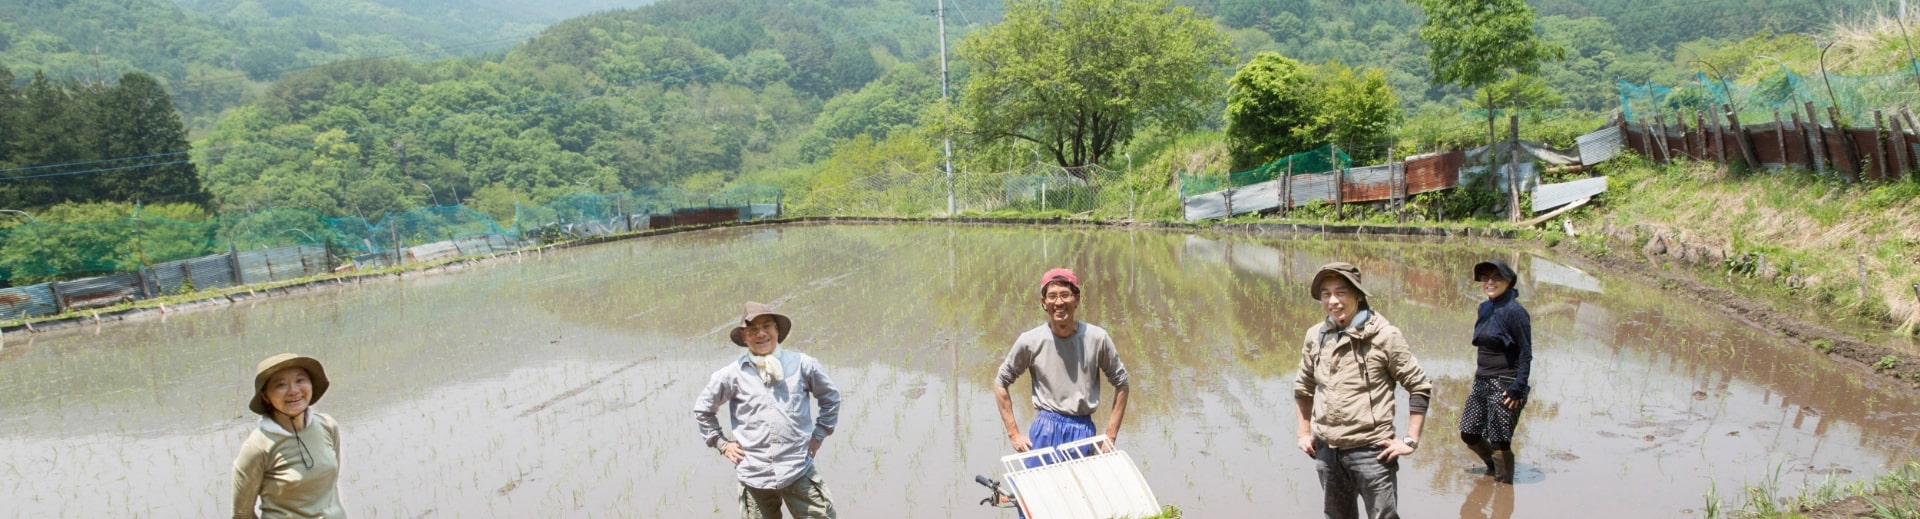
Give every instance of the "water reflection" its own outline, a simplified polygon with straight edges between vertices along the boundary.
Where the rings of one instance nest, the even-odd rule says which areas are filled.
[[[821,449],[820,467],[848,517],[987,517],[971,476],[992,471],[1005,446],[988,383],[1015,335],[1042,322],[1033,277],[1050,266],[1070,266],[1083,274],[1083,317],[1112,331],[1133,376],[1133,396],[1121,446],[1140,462],[1160,499],[1197,517],[1310,516],[1321,500],[1311,461],[1292,448],[1292,380],[1303,330],[1321,316],[1303,289],[1318,265],[1339,258],[1362,266],[1378,309],[1402,328],[1438,385],[1423,449],[1402,466],[1402,500],[1413,515],[1614,517],[1675,515],[1701,507],[1711,481],[1731,500],[1738,485],[1780,476],[1786,489],[1829,477],[1866,477],[1919,453],[1920,401],[1876,387],[1823,358],[1651,289],[1488,243],[1369,242],[1081,229],[920,226],[813,226],[715,231],[601,245],[396,282],[382,282],[82,332],[9,340],[0,357],[0,493],[22,516],[204,515],[225,501],[232,456],[251,421],[242,408],[253,363],[272,352],[297,351],[325,359],[334,383],[323,408],[343,423],[343,498],[361,516],[469,515],[730,517],[734,506],[730,467],[699,444],[688,410],[706,375],[740,353],[723,336],[741,299],[768,300],[796,320],[789,346],[821,358],[847,398],[840,431]],[[1518,431],[1519,485],[1505,495],[1468,470],[1479,463],[1452,433],[1474,366],[1468,335],[1478,298],[1464,269],[1495,254],[1523,268],[1518,286],[1536,321],[1535,401]],[[1024,387],[1015,388],[1022,423],[1031,417]]]

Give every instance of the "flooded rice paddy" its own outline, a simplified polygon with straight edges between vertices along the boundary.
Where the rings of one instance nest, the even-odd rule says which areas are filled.
[[[339,492],[358,517],[735,517],[732,468],[700,442],[689,409],[709,374],[741,353],[724,336],[742,300],[773,301],[797,323],[787,347],[820,357],[846,398],[839,428],[817,461],[844,517],[1013,517],[975,504],[983,495],[971,476],[992,473],[1007,450],[989,384],[1014,336],[1043,322],[1033,278],[1047,266],[1075,267],[1086,284],[1081,317],[1111,330],[1132,373],[1133,394],[1119,444],[1140,463],[1160,500],[1196,517],[1299,517],[1318,513],[1320,493],[1311,461],[1294,448],[1292,386],[1301,333],[1321,316],[1302,288],[1318,265],[1339,258],[1362,266],[1376,309],[1404,329],[1437,388],[1423,448],[1401,467],[1401,502],[1413,517],[1698,517],[1711,491],[1737,503],[1742,485],[1776,481],[1785,494],[1828,479],[1866,479],[1920,454],[1920,398],[1886,391],[1834,362],[1661,292],[1489,243],[1454,244],[1263,238],[1142,231],[910,226],[803,226],[710,231],[605,244],[393,282],[379,282],[76,332],[6,338],[0,353],[0,496],[18,516],[209,517],[229,510],[232,458],[256,420],[244,408],[255,361],[283,350],[318,356],[334,383],[317,408],[339,419],[345,460]],[[1475,365],[1469,334],[1478,297],[1465,269],[1491,255],[1520,267],[1522,299],[1536,319],[1535,397],[1518,431],[1519,484],[1497,488],[1466,470],[1476,463],[1452,433]],[[1024,379],[1014,392],[1023,430],[1031,416]]]

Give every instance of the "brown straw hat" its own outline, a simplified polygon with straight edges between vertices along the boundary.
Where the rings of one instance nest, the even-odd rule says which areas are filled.
[[[1361,285],[1362,273],[1355,265],[1345,262],[1333,262],[1322,266],[1319,271],[1313,278],[1308,288],[1310,297],[1316,300],[1322,299],[1319,288],[1323,280],[1333,276],[1343,277],[1359,293],[1364,301],[1371,297]]]
[[[746,325],[758,317],[770,315],[775,319],[778,332],[778,341],[784,343],[792,327],[791,321],[787,316],[774,312],[765,304],[750,301],[744,304],[741,325],[733,329],[730,333],[730,338],[736,345],[744,347],[746,343],[742,335]]]
[[[312,386],[312,394],[308,399],[308,405],[316,404],[328,389],[329,383],[323,367],[317,359],[290,353],[282,353],[263,360],[258,364],[252,386],[254,390],[248,407],[255,413],[263,416],[269,414],[270,408],[262,396],[269,378],[283,369],[296,367],[305,369],[309,375]]]

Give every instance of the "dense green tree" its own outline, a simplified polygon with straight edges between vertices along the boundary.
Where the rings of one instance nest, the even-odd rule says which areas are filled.
[[[185,126],[164,89],[153,77],[141,73],[130,73],[121,77],[118,83],[104,92],[99,101],[99,120],[92,125],[94,148],[101,157],[141,157],[102,164],[119,169],[101,174],[90,200],[183,202],[199,205],[207,202],[195,165],[189,160]]]
[[[1344,147],[1356,160],[1371,161],[1386,156],[1386,143],[1399,116],[1399,103],[1381,70],[1358,71],[1334,61],[1313,68],[1274,52],[1260,53],[1231,78],[1226,113],[1226,138],[1235,169],[1249,168],[1330,143]]]
[[[1494,110],[1497,106],[1493,90],[1484,88],[1515,74],[1536,74],[1543,63],[1560,60],[1565,56],[1565,49],[1541,37],[1534,29],[1535,13],[1523,0],[1413,0],[1425,12],[1427,21],[1420,29],[1420,38],[1429,44],[1428,58],[1434,73],[1434,82],[1482,91],[1490,141],[1494,139]]]
[[[1221,85],[1219,70],[1232,55],[1222,34],[1188,7],[1177,7],[1167,0],[1016,0],[1009,2],[1005,21],[968,37],[960,46],[959,55],[975,64],[963,96],[964,110],[973,123],[976,139],[989,142],[1012,138],[1037,144],[1060,165],[1074,171],[1099,162],[1131,139],[1137,129],[1154,126],[1177,130],[1192,128],[1207,117]]]
[[[1318,67],[1317,78],[1325,93],[1320,109],[1314,116],[1314,125],[1327,143],[1343,146],[1351,157],[1362,163],[1372,163],[1382,160],[1389,155],[1388,145],[1401,112],[1400,101],[1388,83],[1384,72],[1379,69],[1356,70],[1338,62],[1331,62]]]
[[[1313,134],[1315,115],[1324,96],[1315,82],[1309,67],[1276,52],[1263,52],[1235,72],[1230,80],[1226,116],[1226,137],[1235,169],[1245,169],[1317,146],[1320,136]]]

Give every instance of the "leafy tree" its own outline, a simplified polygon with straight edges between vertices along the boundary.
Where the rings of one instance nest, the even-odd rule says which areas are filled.
[[[1413,0],[1426,13],[1426,23],[1420,28],[1419,37],[1430,45],[1428,56],[1436,83],[1456,85],[1471,90],[1481,90],[1485,96],[1489,141],[1495,140],[1493,111],[1496,106],[1493,90],[1483,88],[1514,74],[1536,74],[1542,63],[1561,59],[1566,55],[1563,48],[1542,38],[1534,29],[1534,12],[1523,0]]]
[[[1338,62],[1331,62],[1318,67],[1318,79],[1325,92],[1321,107],[1313,120],[1318,133],[1325,136],[1326,143],[1344,146],[1352,158],[1363,163],[1379,161],[1390,154],[1386,146],[1401,113],[1399,101],[1382,70],[1375,68],[1358,71]]]
[[[1318,136],[1311,134],[1323,94],[1315,83],[1310,68],[1276,52],[1263,52],[1239,69],[1230,80],[1226,117],[1226,139],[1233,158],[1233,169],[1245,169],[1274,160],[1286,155],[1315,147]]]
[[[1253,167],[1285,156],[1329,144],[1343,145],[1356,160],[1370,161],[1386,155],[1385,142],[1399,116],[1399,103],[1380,69],[1357,71],[1335,61],[1313,68],[1276,53],[1267,52],[1257,56],[1232,77],[1226,113],[1226,137],[1235,170]]]
[[[1013,0],[1008,3],[1005,21],[969,36],[960,44],[959,55],[975,64],[961,99],[980,141],[1014,139],[1037,143],[1055,162],[1076,172],[1109,156],[1141,127],[1156,126],[1178,131],[1191,128],[1206,118],[1212,102],[1219,95],[1220,71],[1232,54],[1219,30],[1188,7],[1175,7],[1170,0]]]

